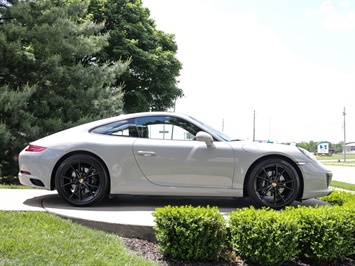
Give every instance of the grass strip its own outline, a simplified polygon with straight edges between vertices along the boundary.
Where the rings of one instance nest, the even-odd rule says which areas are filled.
[[[146,260],[142,257],[135,254],[126,248],[122,240],[119,236],[107,233],[76,224],[69,220],[60,218],[52,214],[41,212],[26,212],[0,211],[0,265],[108,265],[135,265],[139,266],[144,265],[155,265],[154,263]]]
[[[343,189],[351,191],[355,191],[355,184],[345,183],[346,182],[334,181],[334,179],[331,183],[331,186],[337,188]]]

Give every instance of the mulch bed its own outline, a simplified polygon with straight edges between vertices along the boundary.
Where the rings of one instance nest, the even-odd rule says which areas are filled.
[[[150,241],[134,238],[122,238],[127,248],[142,256],[146,259],[154,262],[162,266],[191,266],[189,265],[198,266],[247,266],[245,265],[252,266],[256,264],[246,264],[241,260],[237,257],[232,257],[234,261],[230,262],[226,261],[210,262],[200,262],[192,261],[194,262],[176,260],[171,258],[165,257],[159,250],[156,243],[148,242]],[[355,256],[351,256],[353,257],[348,258],[341,262],[327,263],[319,263],[300,261],[291,262],[286,265],[291,266],[348,266],[355,266]]]

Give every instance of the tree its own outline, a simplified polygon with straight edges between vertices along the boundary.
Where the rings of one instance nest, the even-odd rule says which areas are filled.
[[[110,32],[109,44],[99,55],[107,60],[132,59],[129,70],[122,75],[119,82],[124,82],[124,111],[129,113],[131,112],[144,111],[165,110],[173,106],[175,100],[183,95],[182,90],[177,87],[178,82],[177,78],[182,67],[175,55],[177,51],[177,46],[174,40],[174,35],[165,33],[156,29],[155,22],[149,18],[150,14],[149,10],[143,7],[141,0],[91,0],[89,8],[95,21],[105,23],[103,33]]]
[[[2,147],[0,154],[0,172],[4,175],[15,175],[17,170],[17,155],[28,142],[83,122],[121,113],[123,104],[121,88],[116,85],[119,77],[128,67],[129,61],[104,61],[96,56],[108,42],[109,33],[101,34],[103,24],[97,24],[92,22],[87,12],[88,2],[77,0],[46,0],[36,1],[27,0],[23,1],[11,1],[10,5],[1,10],[1,16],[14,19],[3,20],[0,26],[0,141]]]
[[[2,16],[2,12],[8,8],[10,4],[7,0],[0,0],[0,23],[1,21],[1,20],[6,19],[8,19],[3,17]]]

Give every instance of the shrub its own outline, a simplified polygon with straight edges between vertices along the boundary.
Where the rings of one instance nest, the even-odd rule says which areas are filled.
[[[296,257],[299,252],[298,245],[298,227],[297,222],[292,216],[290,211],[279,212],[269,209],[264,209],[256,210],[252,207],[237,210],[229,214],[230,215],[231,245],[236,252],[245,262],[252,263],[260,263],[263,265],[269,265],[280,264]]]
[[[332,205],[343,206],[343,204],[353,202],[355,202],[355,197],[354,193],[344,191],[340,190],[334,190],[331,194],[323,197],[319,198],[320,200],[325,201],[331,204]]]
[[[20,185],[20,184],[19,180],[17,176],[0,176],[0,184],[3,185]],[[0,166],[1,168],[1,164]],[[0,173],[1,175],[1,171]]]
[[[342,207],[336,206],[332,207],[328,206],[323,206],[314,208],[300,207],[294,211],[295,216],[298,216],[299,224],[301,230],[299,234],[299,248],[303,258],[320,261],[336,261],[344,259],[345,257],[354,253],[355,239],[355,214],[352,208],[348,207]]]
[[[263,265],[270,265],[281,264],[296,259],[306,259],[322,263],[334,262],[342,260],[348,256],[355,255],[355,194],[343,191],[335,191],[334,193],[321,199],[336,206],[320,206],[312,207],[300,206],[298,208],[290,207],[280,211],[265,208],[256,210],[252,207],[239,209],[229,214],[229,237],[227,241],[227,230],[226,222],[216,207],[212,208],[191,207],[171,207],[159,208],[154,214],[156,225],[156,235],[160,249],[166,255],[183,260],[215,260],[223,256],[223,249],[232,247],[238,257],[248,263],[255,263]]]
[[[186,260],[213,261],[218,259],[218,255],[226,242],[227,232],[225,220],[216,207],[199,207],[195,208],[191,206],[176,207],[168,206],[163,208],[157,208],[153,215],[155,219],[156,226],[154,228],[156,232],[156,237],[158,241],[158,245],[163,254],[179,259]]]

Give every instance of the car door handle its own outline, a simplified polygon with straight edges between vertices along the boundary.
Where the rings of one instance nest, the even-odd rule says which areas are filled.
[[[137,151],[137,154],[142,156],[147,157],[155,156],[157,154],[153,151]]]

